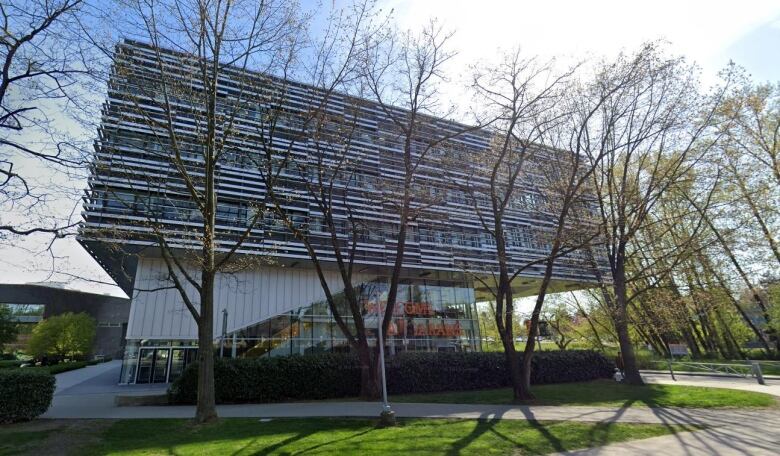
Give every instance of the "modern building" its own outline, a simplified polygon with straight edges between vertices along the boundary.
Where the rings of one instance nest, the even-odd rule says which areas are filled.
[[[118,46],[87,190],[79,241],[131,297],[122,383],[161,382],[173,380],[195,356],[197,328],[177,291],[167,281],[167,269],[148,227],[151,220],[166,227],[168,244],[185,253],[196,245],[200,214],[188,196],[184,182],[171,162],[167,128],[174,129],[188,170],[196,172],[203,162],[199,155],[200,114],[194,101],[202,90],[192,77],[198,62],[188,56],[127,41]],[[415,183],[416,199],[430,203],[424,214],[412,222],[407,241],[399,303],[387,342],[389,353],[410,350],[449,351],[480,351],[480,341],[475,304],[485,295],[467,270],[489,273],[496,263],[492,239],[483,232],[472,204],[457,184],[472,179],[484,188],[486,181],[472,172],[492,139],[485,131],[473,130],[446,141],[421,164]],[[214,339],[225,356],[266,356],[349,350],[329,311],[322,288],[303,245],[276,219],[268,215],[251,232],[239,251],[248,264],[243,270],[217,277]],[[323,92],[313,87],[260,74],[228,68],[221,82],[217,105],[225,111],[237,136],[225,145],[225,161],[220,164],[217,178],[219,249],[227,249],[254,216],[254,203],[263,200],[266,190],[254,162],[263,141],[273,137],[276,147],[303,163],[334,145],[302,127],[300,119],[314,106],[323,102]],[[340,199],[337,217],[344,221],[340,235],[347,244],[347,209],[367,228],[358,237],[354,281],[361,284],[369,326],[377,321],[370,315],[382,301],[396,250],[397,214],[385,195],[403,178],[400,133],[376,103],[336,93],[327,99],[326,110],[335,123],[350,126],[350,160],[344,179],[334,183]],[[552,226],[537,206],[543,198],[529,173],[507,216],[511,260],[519,265],[541,257],[548,248],[543,235]],[[326,267],[333,256],[320,211],[303,189],[315,177],[283,163],[278,188],[290,197],[285,207],[318,243],[318,251]],[[553,290],[585,288],[593,279],[578,257],[564,258],[555,271]],[[431,137],[464,129],[463,125],[426,117],[426,127],[412,146],[422,149]],[[532,294],[543,269],[536,265],[516,279],[517,296]],[[326,271],[333,291],[342,289],[336,269]],[[170,125],[162,107],[165,96],[175,108]],[[270,112],[283,113],[271,129],[265,121]],[[554,160],[553,151],[539,151],[538,158]],[[162,80],[168,81],[165,94],[160,88]]]
[[[69,312],[89,314],[96,321],[96,333],[90,356],[105,358],[121,358],[124,353],[126,332],[130,307],[130,302],[127,298],[68,289],[57,283],[39,283],[34,284],[0,284],[0,303],[10,306],[15,312],[21,330],[16,344],[10,344],[8,348],[23,350],[33,326],[42,319]]]

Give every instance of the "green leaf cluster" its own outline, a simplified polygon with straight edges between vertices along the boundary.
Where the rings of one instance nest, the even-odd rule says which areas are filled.
[[[96,333],[96,321],[86,313],[73,313],[69,312],[63,314],[50,317],[38,323],[33,330],[29,343],[29,352],[35,356],[57,356],[62,358],[71,357],[84,357],[90,352]]]

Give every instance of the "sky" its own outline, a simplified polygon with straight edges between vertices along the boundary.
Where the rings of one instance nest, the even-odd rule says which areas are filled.
[[[388,0],[384,5],[393,9],[399,26],[415,30],[435,16],[446,27],[454,30],[453,47],[459,50],[457,65],[465,68],[468,63],[495,56],[501,48],[505,50],[518,46],[529,55],[575,59],[613,55],[622,50],[632,51],[645,41],[661,39],[669,41],[671,51],[685,56],[702,67],[702,80],[706,83],[717,82],[717,72],[731,60],[743,65],[759,81],[780,80],[780,1],[702,1],[658,0],[651,2],[597,1],[592,2],[548,0],[542,2],[521,0],[513,1],[482,0],[478,2],[458,0]]]
[[[622,50],[631,51],[647,40],[667,40],[670,52],[685,56],[701,68],[701,81],[709,86],[718,82],[718,72],[732,60],[745,68],[755,81],[780,81],[780,1],[710,1],[658,0],[651,2],[602,1],[513,1],[481,0],[477,2],[458,0],[386,0],[378,2],[385,12],[392,10],[393,21],[402,29],[417,30],[435,17],[445,28],[455,32],[450,46],[459,53],[450,64],[449,72],[453,75],[447,94],[463,93],[462,86],[469,74],[469,65],[494,58],[502,52],[518,46],[527,55],[537,55],[544,59],[555,57],[561,62],[613,56]],[[69,282],[68,287],[119,295],[123,294],[118,288],[107,284],[111,280],[73,238],[57,240],[52,247],[52,253],[36,254],[41,248],[41,238],[31,237],[11,245],[0,245],[0,283],[18,283],[42,281]],[[55,209],[67,214],[75,208],[78,215],[78,204],[69,194]],[[343,4],[344,0],[334,0],[323,4],[324,10]],[[85,183],[70,181],[72,188],[82,188]],[[78,276],[89,280],[74,280],[71,276]],[[87,137],[95,132],[84,131]]]

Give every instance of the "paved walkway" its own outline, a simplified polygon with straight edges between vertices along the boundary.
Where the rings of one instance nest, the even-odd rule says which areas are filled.
[[[587,455],[607,455],[644,454],[656,456],[665,455],[710,455],[714,454],[773,455],[780,453],[780,410],[740,409],[716,410],[710,409],[648,408],[528,406],[445,404],[392,404],[398,417],[418,417],[443,418],[572,421],[614,423],[652,423],[670,425],[705,425],[708,429],[618,444],[571,453]],[[143,394],[164,392],[160,385],[141,386],[137,388],[114,385],[119,373],[106,365],[106,369],[82,372],[80,384],[75,376],[64,377],[63,386],[59,386],[51,408],[43,418],[188,418],[194,415],[194,406],[167,406],[115,407],[113,398],[118,394],[138,393]],[[270,418],[341,416],[358,417],[377,417],[382,408],[376,402],[311,402],[306,403],[218,405],[218,414],[223,417],[247,417]],[[676,384],[697,384],[714,381],[720,386],[736,387],[733,383],[700,378],[680,380]],[[647,378],[652,382],[666,382],[665,378]],[[771,388],[765,391],[780,396],[780,392]]]
[[[59,396],[109,395],[113,396],[119,394],[125,395],[140,394],[151,394],[164,393],[168,386],[164,384],[130,385],[119,385],[122,361],[117,359],[107,362],[70,371],[55,375],[56,380],[55,393],[55,400]]]
[[[765,385],[758,384],[756,380],[752,378],[746,378],[719,376],[705,376],[698,374],[685,374],[675,373],[676,382],[668,373],[652,372],[642,372],[643,379],[648,383],[669,384],[710,387],[726,388],[765,393],[780,396],[780,379],[774,378],[765,378]]]
[[[101,378],[116,371],[116,376],[108,382],[115,384],[119,381],[119,372],[117,368],[121,370],[121,360],[113,360],[107,362],[69,371],[55,375],[56,381],[55,394],[59,394],[66,390],[83,383],[91,383],[97,378]]]

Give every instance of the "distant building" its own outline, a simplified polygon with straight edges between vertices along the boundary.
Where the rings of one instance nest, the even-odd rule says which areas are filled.
[[[130,301],[124,298],[67,289],[61,286],[49,286],[45,284],[0,284],[0,303],[9,305],[19,313],[16,317],[22,328],[20,339],[12,348],[22,349],[34,324],[44,318],[69,312],[78,313],[85,312],[97,320],[96,335],[90,356],[121,358],[124,351]]]
[[[193,357],[197,342],[196,325],[176,290],[165,287],[166,267],[144,220],[163,221],[169,229],[169,245],[184,250],[193,248],[200,215],[167,156],[166,134],[154,133],[144,116],[160,117],[162,95],[156,50],[142,43],[128,42],[118,45],[85,202],[79,241],[132,298],[122,382],[167,382],[176,377]],[[481,349],[475,304],[485,293],[462,269],[468,263],[488,271],[496,262],[493,240],[485,234],[466,195],[449,182],[443,171],[467,180],[469,170],[491,139],[487,132],[473,131],[451,140],[457,148],[438,150],[419,172],[420,186],[439,198],[432,217],[411,222],[396,313],[387,342],[391,353],[402,351],[475,351]],[[217,278],[214,338],[226,345],[226,356],[267,356],[349,350],[347,343],[330,314],[320,284],[303,245],[271,216],[253,231],[240,250],[243,256],[271,256],[275,262]],[[347,238],[346,204],[368,228],[358,239],[355,284],[362,284],[368,326],[377,324],[370,314],[386,293],[389,273],[395,257],[397,221],[390,203],[376,203],[384,186],[397,185],[403,176],[399,131],[373,102],[336,95],[328,102],[328,115],[347,120],[357,128],[352,147],[361,162],[344,174],[351,177],[335,184],[345,202],[339,209],[344,231],[338,235]],[[244,106],[233,124],[243,139],[227,144],[217,183],[219,246],[224,250],[254,215],[248,202],[262,199],[265,189],[250,157],[260,149],[252,134],[268,106],[257,90],[283,91],[285,118],[276,125],[275,138],[284,145],[300,125],[299,114],[322,98],[317,88],[245,71],[226,71],[217,103],[222,107],[241,94]],[[541,257],[550,249],[540,233],[552,230],[552,220],[536,215],[542,197],[532,185],[521,185],[522,190],[511,203],[507,217],[510,260],[519,265]],[[311,177],[291,168],[279,170],[286,193],[291,195],[287,209],[319,243],[325,266],[334,260],[321,214],[301,189]],[[193,113],[198,111],[185,94],[169,94],[177,108],[174,123],[186,164],[194,171],[203,163]],[[551,292],[589,287],[594,279],[574,254],[557,264]],[[161,50],[167,74],[185,81],[197,70],[194,60],[182,54]],[[515,281],[517,297],[534,293],[543,270],[542,264],[530,267]],[[310,155],[315,139],[297,143],[292,153],[301,160]],[[443,119],[429,119],[430,127],[446,132],[464,128]],[[336,270],[327,273],[334,291],[341,290]],[[540,151],[540,158],[551,157],[554,151]],[[247,82],[266,83],[265,90]],[[423,136],[412,147],[424,147]],[[184,92],[199,90],[188,85]],[[487,210],[487,201],[478,202]]]

